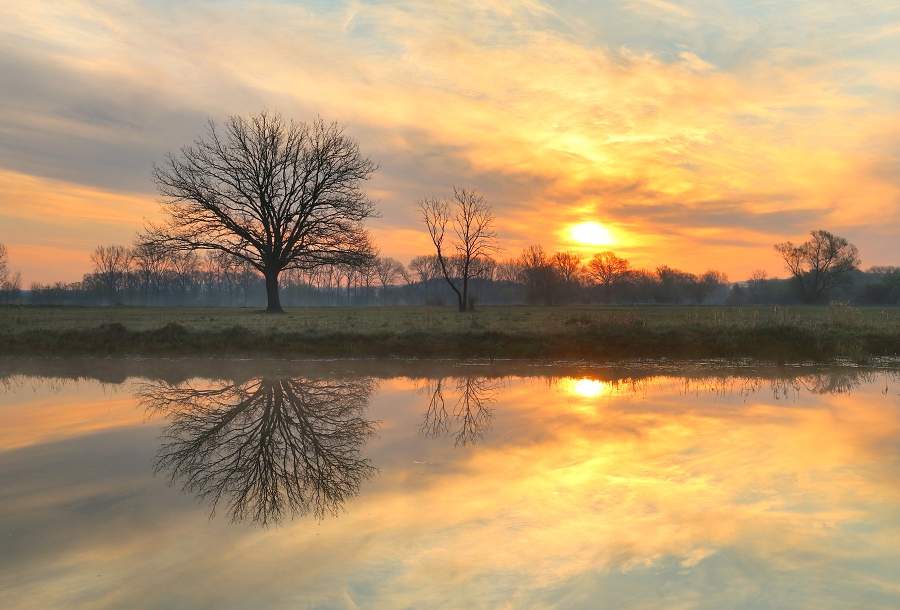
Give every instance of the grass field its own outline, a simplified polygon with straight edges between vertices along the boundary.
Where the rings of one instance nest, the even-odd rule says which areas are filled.
[[[827,307],[799,307],[641,306],[629,307],[575,306],[555,308],[525,307],[484,307],[473,313],[459,314],[452,308],[394,307],[294,309],[281,316],[266,315],[255,309],[212,308],[64,307],[0,307],[0,352],[9,355],[71,355],[75,354],[158,355],[230,355],[263,354],[281,357],[320,357],[509,358],[606,360],[625,357],[656,358],[750,357],[776,361],[823,360],[843,357],[860,359],[900,355],[900,308],[853,308],[840,304]]]

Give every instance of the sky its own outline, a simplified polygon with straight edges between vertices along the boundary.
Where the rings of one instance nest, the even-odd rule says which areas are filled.
[[[863,267],[900,263],[895,237],[900,231],[900,4],[893,0],[649,0],[320,1],[14,0],[0,4],[0,239],[27,289],[31,282],[76,281],[92,269],[88,256],[97,245],[128,244],[145,221],[162,218],[150,168],[205,133],[206,121],[270,110],[296,121],[335,120],[381,168],[366,185],[381,213],[368,224],[382,253],[404,261],[432,250],[414,204],[423,197],[449,197],[454,186],[476,189],[493,205],[503,258],[515,257],[528,245],[589,255],[606,249],[650,270],[664,264],[697,273],[713,267],[740,281],[759,268],[781,278],[787,274],[771,245],[786,240],[803,241],[812,229],[826,229],[858,246]],[[593,237],[572,229],[588,221],[604,228]]]

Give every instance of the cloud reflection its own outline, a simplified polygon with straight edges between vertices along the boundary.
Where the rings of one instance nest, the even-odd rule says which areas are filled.
[[[344,392],[324,389],[337,384],[291,375],[316,395],[354,396],[372,400],[362,413],[351,407],[329,419],[327,407],[308,407],[310,427],[342,429],[345,415],[386,422],[357,449],[381,470],[336,519],[291,521],[276,530],[253,527],[251,510],[243,527],[221,519],[209,522],[191,498],[147,475],[150,459],[187,446],[204,434],[236,439],[225,447],[260,448],[262,429],[283,437],[265,418],[301,420],[272,413],[287,381],[257,379],[243,383],[156,384],[165,398],[148,411],[147,428],[126,424],[120,411],[140,414],[149,405],[113,404],[108,415],[88,404],[79,419],[98,419],[90,435],[76,428],[71,439],[38,437],[33,446],[0,452],[0,533],[10,532],[0,583],[15,607],[72,607],[72,585],[95,607],[230,605],[236,607],[432,607],[440,603],[466,608],[795,607],[799,598],[812,607],[896,608],[900,597],[897,573],[900,493],[900,418],[896,409],[897,373],[849,368],[834,371],[782,370],[708,373],[706,364],[681,377],[674,371],[638,374],[582,369],[568,377],[503,377],[503,391],[491,393],[489,432],[463,449],[422,436],[421,427],[438,384],[404,377],[382,382],[377,396],[364,386]],[[468,380],[484,380],[465,371],[441,381],[447,442],[463,427],[455,414]],[[593,400],[571,393],[571,385],[581,379],[602,382],[608,391]],[[272,396],[227,424],[228,414],[257,394]],[[188,457],[198,476],[207,476],[218,450],[206,461]],[[189,387],[213,398],[183,400],[175,390]],[[27,409],[7,409],[7,426],[26,416]],[[17,398],[32,401],[29,384],[18,384]],[[60,415],[80,409],[69,400],[60,404]],[[160,449],[156,426],[172,437]]]

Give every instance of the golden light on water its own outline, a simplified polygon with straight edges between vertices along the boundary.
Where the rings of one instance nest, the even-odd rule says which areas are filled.
[[[570,230],[570,235],[573,240],[581,244],[594,245],[612,245],[616,243],[616,239],[608,228],[597,222],[589,221],[572,226]]]
[[[586,398],[595,398],[603,394],[608,390],[608,385],[601,381],[584,378],[579,379],[566,379],[563,385],[567,392]]]

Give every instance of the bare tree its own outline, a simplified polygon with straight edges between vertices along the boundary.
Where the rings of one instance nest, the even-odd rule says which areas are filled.
[[[499,250],[496,231],[493,230],[494,217],[490,206],[483,197],[473,190],[453,187],[454,195],[453,200],[426,198],[418,201],[417,206],[427,227],[429,234],[436,249],[436,253],[442,274],[458,298],[459,312],[467,312],[469,283],[475,269],[474,262]],[[459,259],[458,275],[451,273],[448,249],[454,252]],[[448,225],[456,237],[450,244],[444,244]]]
[[[699,276],[693,276],[686,287],[686,289],[695,300],[700,304],[712,297],[717,290],[728,283],[727,275],[721,271],[711,269]]]
[[[143,242],[138,239],[132,249],[133,262],[144,297],[147,301],[152,288],[158,298],[161,285],[161,275],[165,267],[167,255],[165,249],[153,244]]]
[[[382,287],[382,303],[387,304],[387,298],[388,286],[394,285],[397,280],[405,274],[405,270],[401,262],[391,257],[382,257],[380,256],[375,259],[374,268],[377,277]]]
[[[288,268],[310,269],[323,264],[355,264],[372,256],[372,244],[362,222],[375,214],[374,204],[365,194],[361,185],[378,169],[375,163],[360,154],[357,142],[344,134],[343,127],[317,119],[313,124],[286,122],[278,115],[265,112],[249,117],[230,116],[222,134],[210,119],[206,138],[182,148],[180,156],[169,154],[163,167],[154,165],[153,178],[161,195],[166,198],[162,207],[168,219],[161,225],[149,225],[144,239],[188,251],[200,249],[225,251],[255,267],[265,278],[269,313],[283,313],[279,296],[279,273]]]
[[[595,254],[587,264],[587,267],[591,276],[597,284],[603,286],[605,303],[610,303],[614,289],[619,284],[626,278],[629,270],[629,261],[625,259],[620,258],[610,251],[606,251]]]
[[[182,293],[187,292],[194,283],[199,270],[200,262],[195,252],[171,252],[168,258],[168,263],[176,289]]]
[[[752,272],[749,280],[747,280],[747,286],[751,296],[754,299],[759,299],[763,287],[768,277],[768,273],[764,270],[759,269]]]
[[[858,267],[860,261],[857,248],[845,239],[823,230],[810,231],[811,239],[797,246],[788,241],[773,245],[774,249],[782,258],[793,277],[801,300],[809,304],[818,302],[829,292],[838,286],[850,281],[850,272]]]
[[[13,302],[19,299],[21,288],[21,274],[17,271],[11,274],[8,264],[8,251],[5,245],[0,242],[0,296],[4,302]]]
[[[552,264],[563,281],[564,287],[565,299],[570,300],[574,298],[579,284],[579,278],[583,256],[572,252],[567,251],[565,252],[556,252],[551,258]]]
[[[6,281],[9,275],[8,258],[8,249],[4,244],[0,243],[0,284]]]
[[[551,259],[541,245],[531,245],[523,250],[517,262],[521,272],[520,281],[526,285],[526,301],[532,305],[541,302],[548,307],[558,303],[562,284],[562,278]]]
[[[521,266],[517,259],[510,258],[502,261],[497,264],[496,275],[496,279],[499,281],[511,284],[518,282],[522,274]]]
[[[655,294],[654,297],[657,302],[664,303],[681,303],[686,289],[694,280],[695,275],[664,265],[657,268],[655,272],[656,278]]]
[[[164,441],[155,460],[155,471],[171,470],[171,482],[183,481],[183,489],[209,501],[213,515],[220,502],[225,501],[229,517],[236,522],[249,517],[261,526],[280,522],[286,514],[313,514],[320,519],[329,514],[337,514],[345,502],[358,495],[361,485],[378,471],[361,456],[366,440],[372,436],[378,423],[363,417],[375,384],[370,380],[334,381],[293,378],[289,379],[255,379],[242,383],[216,383],[212,387],[172,386],[160,381],[139,384],[135,397],[149,412],[163,414],[171,420],[162,433]]]
[[[551,258],[551,262],[556,268],[565,283],[571,283],[577,279],[577,273],[581,265],[582,255],[568,251],[566,252],[557,252]]]
[[[874,275],[879,278],[881,285],[885,291],[888,302],[895,304],[900,302],[900,268],[893,266],[873,266],[867,270],[867,273]]]
[[[440,275],[440,267],[436,256],[432,255],[420,255],[413,258],[410,262],[408,268],[415,273],[419,281],[426,285],[432,280],[436,278]]]
[[[116,302],[116,295],[122,287],[131,264],[132,258],[131,250],[121,245],[112,245],[108,246],[98,246],[90,256],[90,260],[94,265],[94,272],[99,280],[106,288],[110,306]]]

